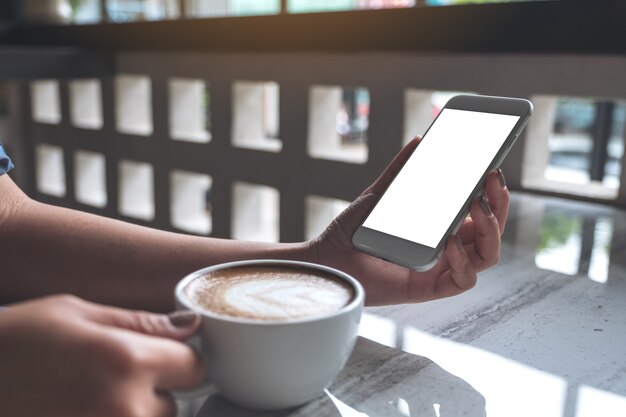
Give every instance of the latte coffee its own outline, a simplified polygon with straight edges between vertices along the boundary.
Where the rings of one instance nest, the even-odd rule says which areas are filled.
[[[255,265],[216,270],[193,280],[184,289],[185,295],[193,305],[209,313],[225,316],[263,321],[290,321],[322,316],[341,309],[354,299],[355,291],[352,285],[329,273],[320,270],[278,265]]]
[[[198,333],[185,341],[201,355],[207,370],[205,381],[193,391],[181,393],[187,398],[198,397],[217,391],[219,395],[242,407],[258,410],[279,410],[295,407],[320,396],[349,358],[356,341],[365,297],[364,289],[355,278],[343,272],[326,266],[300,261],[268,259],[258,259],[220,264],[197,270],[181,279],[174,290],[178,309],[195,310],[201,317],[201,325]]]

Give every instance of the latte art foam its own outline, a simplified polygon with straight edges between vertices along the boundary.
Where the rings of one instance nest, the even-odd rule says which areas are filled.
[[[212,313],[234,317],[251,319],[285,321],[323,315],[340,309],[350,303],[354,295],[354,291],[350,285],[330,274],[319,271],[276,266],[255,266],[253,267],[241,267],[217,271],[192,281],[185,289],[185,294],[190,301],[202,309]]]

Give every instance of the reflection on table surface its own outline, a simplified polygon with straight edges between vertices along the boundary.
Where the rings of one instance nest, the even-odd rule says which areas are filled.
[[[469,417],[485,417],[485,398],[465,381],[451,374],[427,358],[383,345],[359,336],[354,352],[345,368],[332,385],[315,400],[298,408],[273,412],[258,412],[238,407],[221,398],[218,394],[213,394],[206,398],[196,415],[200,417],[210,416],[247,417],[265,416],[270,417],[324,416],[331,417],[344,417],[434,415],[463,415]]]
[[[509,220],[503,239],[501,262],[497,267],[481,273],[476,288],[457,297],[422,304],[368,308],[363,318],[358,343],[349,362],[330,387],[316,400],[296,409],[270,413],[260,413],[235,407],[215,394],[192,403],[183,402],[179,415],[252,417],[257,416],[333,416],[349,417],[410,416],[524,416],[569,417],[626,416],[626,212],[605,207],[513,193]]]

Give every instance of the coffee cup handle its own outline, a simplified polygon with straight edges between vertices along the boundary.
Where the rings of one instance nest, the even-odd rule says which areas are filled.
[[[177,399],[183,399],[181,400],[192,399],[207,396],[215,392],[216,390],[214,385],[210,379],[207,371],[205,378],[200,385],[189,390],[177,391],[172,391],[171,394]],[[193,349],[199,357],[202,357],[201,352],[201,338],[199,334],[197,334],[185,340],[185,343]]]

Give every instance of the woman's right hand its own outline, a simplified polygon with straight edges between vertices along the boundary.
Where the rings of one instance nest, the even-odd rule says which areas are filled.
[[[197,331],[200,318],[192,313],[173,314],[169,316],[102,306],[64,294],[16,304],[0,312],[0,409],[1,416],[94,417],[155,417],[176,416],[176,405],[168,391],[190,389],[200,384],[204,377],[204,366],[190,347],[181,342]]]

